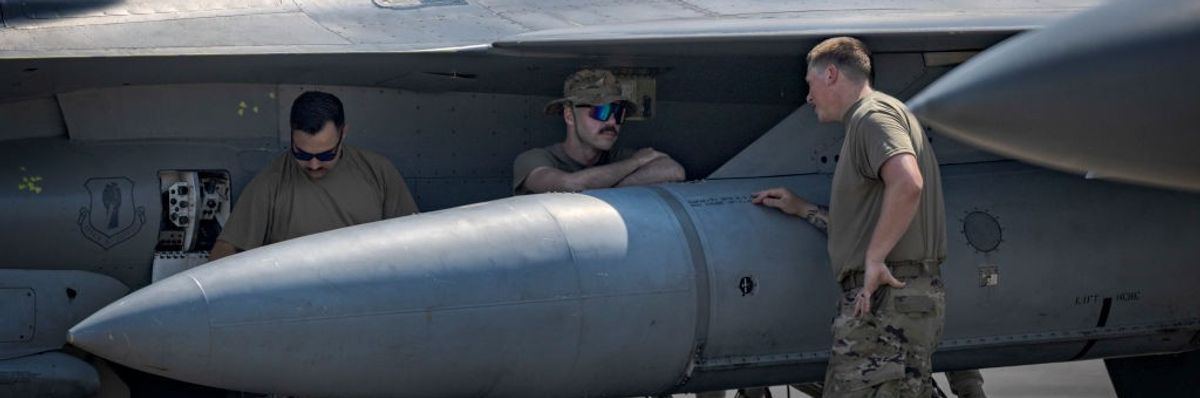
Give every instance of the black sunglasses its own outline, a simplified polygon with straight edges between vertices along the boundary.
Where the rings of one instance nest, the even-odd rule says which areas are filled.
[[[319,161],[326,162],[334,160],[337,156],[343,136],[345,135],[339,131],[339,137],[336,145],[330,150],[314,154],[300,150],[295,145],[293,141],[292,146],[292,154],[297,160],[304,161],[308,161],[315,158]]]
[[[614,102],[612,103],[597,105],[575,105],[576,108],[590,108],[588,116],[597,121],[606,122],[611,118],[616,117],[615,124],[622,124],[627,114],[628,109],[623,102]]]

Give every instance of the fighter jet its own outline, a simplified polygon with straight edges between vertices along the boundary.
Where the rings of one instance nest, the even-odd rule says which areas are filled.
[[[126,390],[136,395],[158,393],[168,378],[228,390],[310,396],[507,397],[630,396],[812,381],[823,373],[836,294],[822,236],[801,222],[749,203],[749,192],[779,184],[824,202],[840,144],[840,126],[820,125],[804,102],[803,53],[826,36],[854,34],[874,49],[875,87],[908,99],[957,65],[1015,35],[1052,25],[1096,4],[1083,0],[979,2],[901,1],[887,3],[681,0],[627,2],[494,0],[337,0],[0,2],[0,177],[10,182],[0,213],[10,227],[0,242],[6,261],[0,271],[0,395],[80,396]],[[944,270],[949,300],[945,337],[934,368],[946,370],[1105,358],[1121,394],[1169,395],[1195,375],[1200,344],[1200,298],[1192,293],[1200,250],[1200,205],[1195,194],[1129,185],[1043,169],[958,143],[935,128],[930,134],[942,164],[951,244]],[[335,93],[347,104],[348,142],[386,154],[406,177],[424,214],[342,229],[256,249],[200,266],[242,186],[288,143],[287,107],[300,92],[315,88]],[[563,122],[540,114],[568,74],[584,66],[614,69],[646,110],[622,129],[621,145],[656,148],[673,155],[698,182],[511,198],[511,159],[525,149],[561,140]]]

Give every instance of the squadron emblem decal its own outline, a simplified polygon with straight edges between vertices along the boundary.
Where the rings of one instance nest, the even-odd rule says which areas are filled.
[[[79,217],[77,222],[84,237],[106,250],[129,239],[138,233],[145,222],[145,208],[134,206],[133,181],[125,177],[108,177],[106,178],[93,178],[86,181],[85,186],[90,195],[90,205],[81,207]]]

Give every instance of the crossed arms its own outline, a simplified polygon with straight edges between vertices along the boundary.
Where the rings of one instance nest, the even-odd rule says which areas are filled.
[[[649,148],[639,150],[632,158],[604,165],[591,167],[575,172],[568,172],[545,166],[535,168],[529,173],[524,182],[524,188],[534,193],[562,191],[575,192],[591,189],[640,185],[664,182],[681,181],[685,179],[685,172],[681,165],[665,154]]]

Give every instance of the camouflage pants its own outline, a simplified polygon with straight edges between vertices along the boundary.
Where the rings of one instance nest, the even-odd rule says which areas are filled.
[[[833,345],[825,380],[824,397],[930,397],[932,393],[931,356],[941,338],[943,324],[945,295],[940,277],[935,275],[922,275],[909,278],[899,278],[908,284],[903,289],[879,288],[872,298],[872,312],[859,318],[854,317],[854,301],[861,288],[855,288],[844,291],[839,303],[839,310],[832,327]]]

